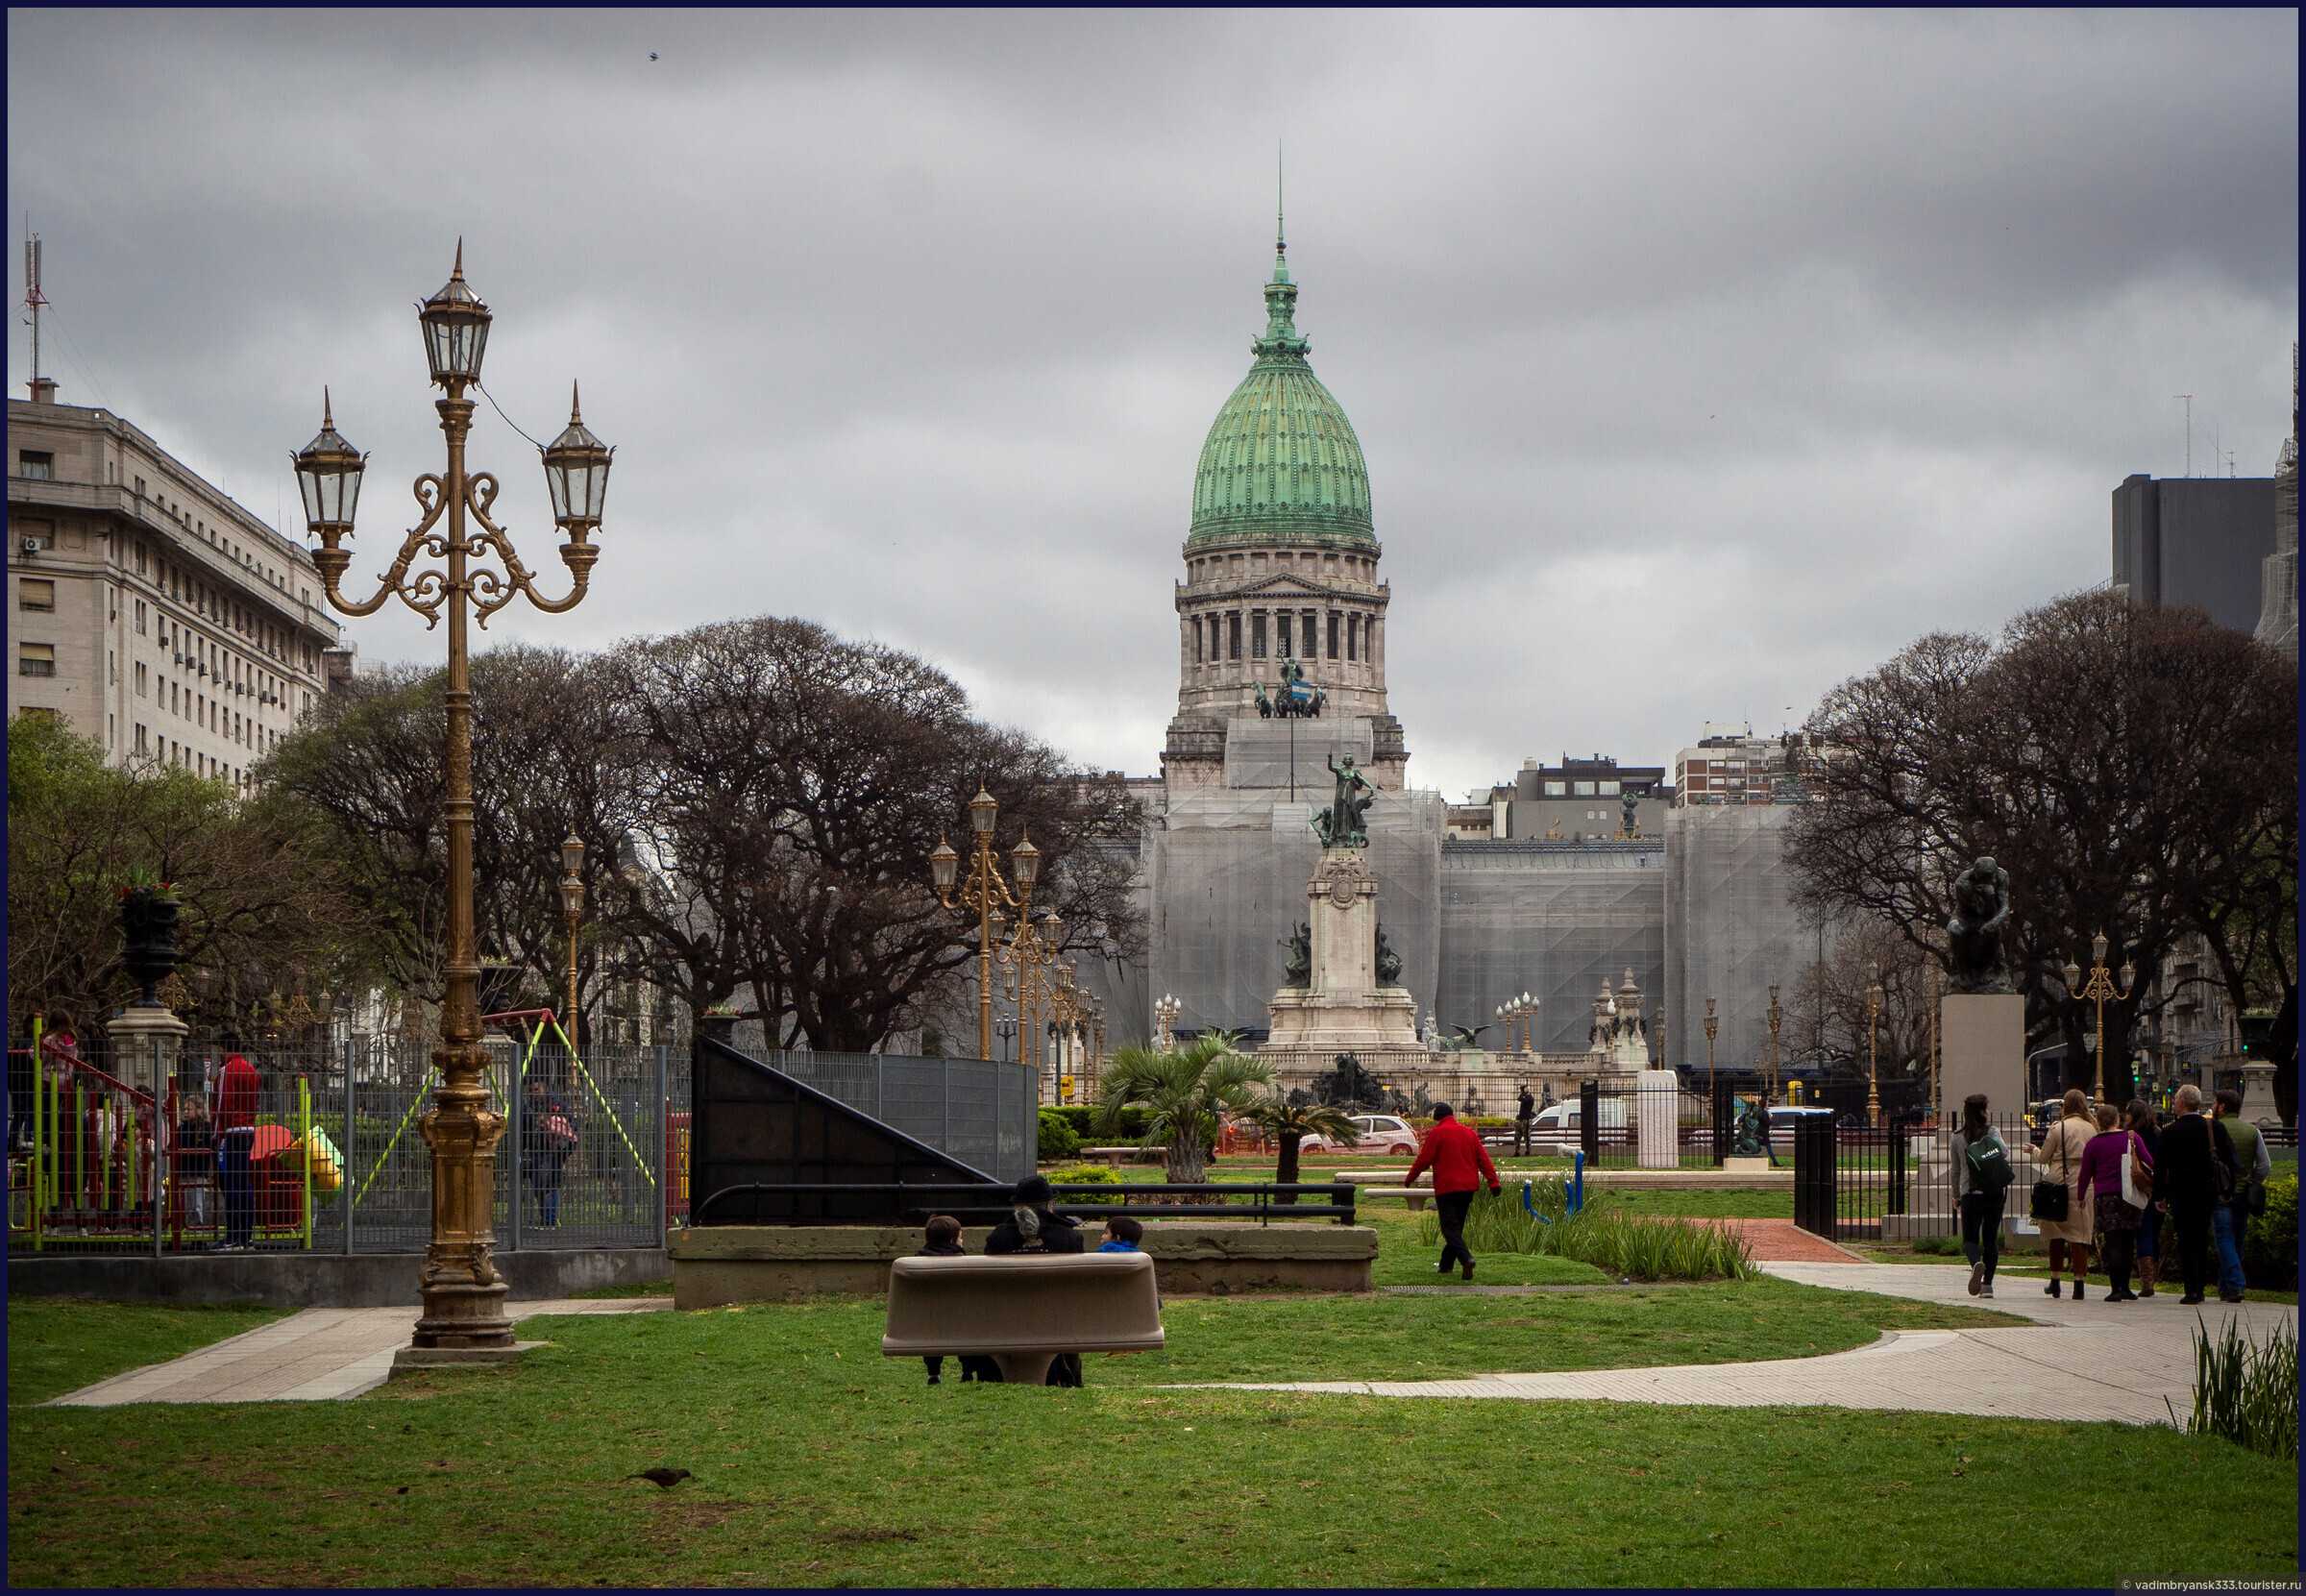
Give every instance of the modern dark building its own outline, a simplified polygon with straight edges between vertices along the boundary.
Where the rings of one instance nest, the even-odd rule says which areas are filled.
[[[1607,839],[1618,836],[1623,826],[1622,796],[1636,795],[1636,821],[1642,834],[1660,837],[1667,804],[1666,773],[1662,766],[1623,766],[1608,756],[1574,757],[1564,753],[1558,765],[1548,766],[1535,759],[1526,760],[1509,789],[1508,823],[1500,839]]]
[[[2261,612],[2265,562],[2275,551],[2275,485],[2273,478],[2186,478],[2160,480],[2141,474],[2128,477],[2112,494],[2112,582],[2139,603],[2164,607],[2189,605],[2201,608],[2219,625],[2248,633],[2257,629]]]

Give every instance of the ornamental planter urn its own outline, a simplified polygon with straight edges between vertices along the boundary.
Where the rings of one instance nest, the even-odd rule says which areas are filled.
[[[166,1007],[157,995],[157,988],[174,972],[179,959],[175,938],[181,903],[164,884],[124,887],[120,896],[120,916],[125,944],[124,963],[130,976],[142,990],[134,1007],[156,1009]]]

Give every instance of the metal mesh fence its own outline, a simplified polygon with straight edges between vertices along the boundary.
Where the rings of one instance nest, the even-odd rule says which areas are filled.
[[[241,1046],[248,1072],[227,1068],[234,1053],[209,1038],[110,1049],[104,1068],[73,1050],[46,1046],[38,1068],[12,1056],[9,1079],[9,1253],[422,1252],[430,1238],[432,1166],[421,1125],[435,1085],[429,1039],[359,1038],[315,1047]],[[599,1045],[580,1056],[533,1035],[490,1039],[489,1103],[506,1121],[496,1154],[493,1229],[499,1250],[656,1245],[686,1201],[667,1174],[679,1157],[686,1121],[687,1053],[661,1047]]]
[[[999,1180],[1016,1181],[1032,1172],[1038,1148],[1039,1086],[1030,1068],[1013,1062],[794,1050],[751,1053],[762,1062],[906,1135]]]

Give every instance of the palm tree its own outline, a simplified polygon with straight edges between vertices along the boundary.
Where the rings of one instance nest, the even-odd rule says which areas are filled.
[[[1272,1068],[1237,1050],[1232,1038],[1220,1033],[1200,1037],[1183,1047],[1165,1053],[1141,1044],[1118,1048],[1105,1067],[1096,1121],[1100,1134],[1117,1135],[1127,1107],[1142,1108],[1146,1120],[1143,1146],[1165,1146],[1169,1181],[1181,1184],[1200,1183],[1205,1177],[1205,1161],[1225,1115],[1246,1112],[1255,1101],[1250,1086],[1273,1082]]]
[[[1350,1145],[1357,1140],[1353,1117],[1341,1108],[1312,1100],[1293,1102],[1277,1088],[1261,1096],[1238,1116],[1277,1140],[1278,1157],[1275,1181],[1284,1185],[1298,1183],[1302,1139],[1310,1134],[1341,1140]],[[1295,1193],[1285,1193],[1274,1197],[1277,1204],[1295,1204]]]

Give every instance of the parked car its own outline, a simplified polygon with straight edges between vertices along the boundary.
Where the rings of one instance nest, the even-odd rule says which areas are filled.
[[[1342,1151],[1374,1152],[1391,1155],[1413,1155],[1422,1143],[1416,1129],[1401,1117],[1389,1115],[1366,1114],[1352,1117],[1358,1139],[1350,1142],[1341,1138],[1326,1138],[1317,1134],[1305,1136],[1301,1141],[1301,1152],[1337,1152]]]
[[[1771,1146],[1780,1156],[1790,1156],[1798,1124],[1804,1119],[1832,1118],[1832,1111],[1824,1107],[1796,1105],[1775,1105],[1768,1110]]]

